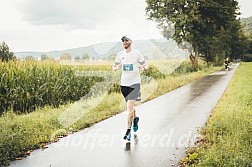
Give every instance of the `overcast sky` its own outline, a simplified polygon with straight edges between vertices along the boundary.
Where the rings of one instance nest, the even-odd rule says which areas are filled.
[[[133,40],[141,39],[162,38],[159,31],[156,27],[155,23],[146,19],[145,12],[145,0],[107,0],[103,1],[99,0],[19,0],[0,0],[0,42],[5,41],[13,52],[22,51],[44,51],[61,50],[91,45],[96,43],[112,41],[119,41],[122,35],[130,34]],[[252,4],[252,0],[238,0],[240,4],[242,14],[241,17],[247,17],[252,16],[252,12],[251,8]]]

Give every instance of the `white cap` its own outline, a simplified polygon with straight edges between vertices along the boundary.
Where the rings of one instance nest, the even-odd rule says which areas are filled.
[[[128,35],[126,35],[121,38],[122,41],[127,40],[132,40],[130,36]]]

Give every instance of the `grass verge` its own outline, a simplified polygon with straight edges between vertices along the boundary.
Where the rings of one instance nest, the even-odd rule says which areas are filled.
[[[56,109],[51,107],[47,107],[28,114],[17,115],[12,112],[7,112],[0,117],[0,166],[9,164],[12,160],[29,155],[32,150],[39,148],[46,148],[46,144],[57,141],[60,137],[65,136],[74,131],[78,131],[88,127],[100,121],[108,118],[125,110],[125,106],[123,98],[120,93],[112,93],[105,96],[97,106],[90,111],[86,113],[74,124],[68,127],[63,127],[58,120],[61,114],[70,108],[70,113],[80,110],[87,104],[90,106],[97,103],[97,99],[90,99],[87,101],[80,102],[80,105],[67,104]],[[145,96],[145,100],[143,102],[150,100],[188,83],[204,76],[221,68],[219,67],[214,67],[205,70],[179,75],[168,76],[162,79],[158,79],[143,86],[142,89],[143,96]],[[150,88],[153,88],[153,84],[158,88],[153,92],[149,92]],[[60,134],[52,135],[60,129],[64,129]]]
[[[234,75],[226,91],[214,110],[206,126],[201,130],[202,138],[198,143],[199,147],[191,148],[188,152],[188,157],[184,158],[181,162],[181,166],[200,166],[204,167],[209,166],[215,166],[226,167],[224,166],[251,167],[252,165],[252,93],[252,63],[241,63]]]

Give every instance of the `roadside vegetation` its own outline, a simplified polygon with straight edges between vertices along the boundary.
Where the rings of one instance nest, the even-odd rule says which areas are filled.
[[[202,167],[209,166],[227,166],[248,167],[252,167],[252,125],[251,121],[252,117],[252,84],[250,84],[252,81],[252,63],[241,63],[237,70],[226,91],[213,111],[211,116],[206,125],[201,131],[202,138],[195,144],[199,146],[188,150],[188,156],[181,160],[181,166],[198,166]]]
[[[14,99],[10,99],[11,96],[4,97],[1,92],[1,100],[7,99],[10,103],[8,110],[3,110],[0,119],[0,166],[8,164],[12,160],[29,155],[33,149],[46,148],[47,143],[56,142],[60,138],[79,130],[89,127],[95,123],[108,118],[125,110],[125,104],[119,88],[119,79],[120,71],[114,73],[115,80],[112,88],[106,93],[101,96],[99,93],[84,99],[80,98],[84,95],[80,93],[79,97],[74,100],[61,101],[61,98],[72,97],[76,94],[77,90],[83,89],[83,91],[88,92],[95,82],[104,82],[100,77],[87,78],[91,86],[81,85],[81,82],[88,82],[80,80],[75,75],[74,70],[93,71],[105,71],[110,72],[111,66],[90,66],[85,65],[84,67],[66,66],[62,67],[56,62],[45,62],[41,63],[35,62],[10,62],[0,64],[5,70],[1,70],[1,80],[6,79],[6,85],[11,84],[5,87],[1,86],[2,89],[21,90],[16,92],[21,94],[13,95]],[[152,99],[206,75],[223,67],[215,67],[207,68],[205,64],[201,61],[199,71],[193,68],[190,62],[186,61],[176,68],[175,72],[170,72],[166,74],[162,74],[150,61],[150,70],[142,73],[143,82],[142,91],[142,97],[143,101],[141,103]],[[79,120],[69,126],[64,127],[60,121],[60,117],[66,110],[69,114],[83,110],[86,106],[90,107],[88,112],[83,115]],[[13,103],[10,101],[30,99],[31,103],[25,102],[21,104],[31,104],[32,110],[23,110],[13,109]],[[56,94],[64,94],[63,90],[67,90],[66,96],[56,96],[59,98],[52,97],[53,99],[48,98],[48,103],[43,103],[42,97],[50,90]],[[37,91],[35,95],[30,88],[36,88],[32,83],[42,84],[38,87],[44,91]],[[43,105],[39,106],[31,99],[36,99],[37,96]],[[51,89],[46,89],[44,85],[51,85]],[[171,64],[171,69],[174,63],[169,62],[165,65]],[[68,79],[70,85],[64,84]],[[63,84],[51,84],[59,82]],[[51,81],[52,77],[57,79]],[[79,84],[79,87],[73,84]],[[27,91],[31,91],[28,95]],[[1,103],[1,105],[9,103]],[[57,102],[55,106],[53,102]],[[155,86],[155,91],[152,91]],[[50,94],[48,92],[47,98]],[[54,88],[57,90],[52,90]]]

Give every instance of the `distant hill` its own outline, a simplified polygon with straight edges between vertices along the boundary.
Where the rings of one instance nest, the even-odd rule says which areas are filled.
[[[247,34],[252,33],[252,16],[250,17],[241,19],[242,24],[246,27],[244,27],[245,34]]]
[[[59,51],[43,52],[15,52],[14,54],[19,58],[24,58],[28,56],[32,56],[37,59],[40,59],[42,54],[45,54],[58,60],[63,53],[68,53],[70,54],[72,58],[79,55],[81,57],[84,53],[88,54],[90,59],[94,58],[95,59],[106,59],[113,54],[117,54],[119,50],[123,50],[121,42],[108,42],[106,43],[100,43],[84,47],[63,50]],[[152,39],[148,40],[138,40],[134,41],[133,46],[133,48],[139,50],[142,54],[148,58],[153,58],[163,56],[172,56],[185,55],[184,53],[185,51],[177,48],[177,46],[175,42],[164,39]]]

